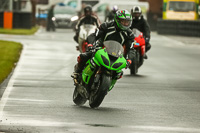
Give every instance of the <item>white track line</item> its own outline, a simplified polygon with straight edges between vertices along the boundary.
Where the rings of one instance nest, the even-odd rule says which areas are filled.
[[[150,131],[163,132],[180,132],[184,133],[182,132],[187,133],[200,133],[200,128],[181,127],[172,127],[156,126],[129,126],[127,127],[133,129],[138,130],[142,130],[146,131],[146,130]]]
[[[4,107],[5,107],[7,102],[9,98],[10,92],[12,91],[14,82],[16,77],[17,77],[18,71],[19,71],[21,62],[23,62],[23,59],[26,47],[24,44],[23,47],[21,55],[16,67],[14,71],[12,76],[11,77],[5,90],[1,99],[0,104],[0,120],[2,120]]]

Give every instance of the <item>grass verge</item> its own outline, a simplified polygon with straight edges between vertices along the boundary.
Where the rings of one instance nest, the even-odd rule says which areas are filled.
[[[5,78],[6,80],[6,77],[10,74],[12,70],[15,66],[15,64],[18,60],[19,59],[22,48],[22,45],[19,43],[8,41],[1,41],[0,39],[0,84],[2,83]]]
[[[35,33],[39,28],[37,25],[36,27],[34,27],[31,29],[6,29],[0,28],[0,34],[8,34],[23,35],[31,35]]]

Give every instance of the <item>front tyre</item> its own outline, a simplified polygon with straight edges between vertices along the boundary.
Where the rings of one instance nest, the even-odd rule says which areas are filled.
[[[140,53],[136,52],[135,57],[133,59],[132,63],[130,67],[130,71],[131,75],[136,75],[138,73],[138,69],[139,59],[138,60],[139,56],[139,54]]]
[[[108,91],[110,87],[111,83],[111,77],[104,74],[103,74],[99,81],[98,82],[95,87],[95,90],[91,92],[91,94],[89,98],[89,104],[91,108],[95,108],[99,107]]]
[[[76,105],[81,106],[85,104],[87,100],[88,99],[84,98],[78,93],[77,88],[78,87],[76,87],[73,94],[73,101]]]
[[[131,75],[136,75],[138,71],[137,66],[135,63],[132,63],[130,70]]]

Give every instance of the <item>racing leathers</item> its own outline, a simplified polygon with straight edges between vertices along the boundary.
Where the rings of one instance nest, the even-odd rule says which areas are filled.
[[[102,24],[100,26],[94,33],[88,36],[87,40],[88,44],[98,45],[99,46],[103,46],[103,42],[106,41],[113,40],[119,42],[123,47],[125,44],[126,50],[127,55],[124,55],[127,60],[132,60],[135,55],[134,45],[134,36],[131,30],[129,29],[125,31],[126,30],[121,30],[118,28],[117,27],[115,22],[113,21],[109,22],[105,22]],[[78,63],[76,66],[75,73],[81,73],[82,69],[83,71],[84,66],[87,61],[88,60],[92,57],[92,53],[93,52],[89,51],[88,52],[80,54],[80,55],[78,58]],[[97,42],[97,39],[99,43],[98,44],[94,43]]]
[[[130,28],[132,30],[134,28],[138,29],[139,31],[143,33],[145,40],[145,46],[146,44],[145,48],[146,47],[145,51],[148,52],[146,51],[150,50],[151,46],[149,42],[150,40],[150,28],[148,22],[144,19],[145,18],[141,15],[140,19],[134,19],[132,20],[132,24]]]
[[[86,16],[85,15],[81,17],[77,23],[75,29],[76,33],[74,37],[74,39],[78,44],[78,38],[80,30],[80,26],[84,24],[89,24],[96,25],[98,28],[100,26],[100,22],[97,16],[94,15]]]

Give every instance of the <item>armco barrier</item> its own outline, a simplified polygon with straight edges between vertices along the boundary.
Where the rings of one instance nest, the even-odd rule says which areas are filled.
[[[157,30],[158,34],[164,34],[175,35],[192,36],[200,37],[200,21],[188,21],[172,20],[165,20],[159,19],[157,23]]]

